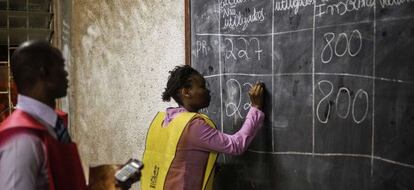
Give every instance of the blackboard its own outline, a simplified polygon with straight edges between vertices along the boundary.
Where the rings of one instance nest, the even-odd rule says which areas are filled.
[[[265,124],[248,149],[242,156],[221,155],[216,170],[215,189],[268,189],[299,190],[402,189],[414,189],[414,0],[199,0],[191,0],[189,4],[191,39],[191,63],[206,79],[212,94],[212,101],[209,107],[203,111],[213,119],[222,131],[232,134],[239,129],[250,106],[247,94],[249,87],[256,81],[263,81],[266,86]]]

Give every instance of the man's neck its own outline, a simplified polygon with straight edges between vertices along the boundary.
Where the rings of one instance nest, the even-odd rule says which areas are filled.
[[[51,99],[47,97],[40,95],[42,94],[30,93],[22,93],[24,92],[20,93],[21,94],[28,97],[32,98],[47,105],[48,106],[53,109],[55,109],[56,105],[55,99]]]

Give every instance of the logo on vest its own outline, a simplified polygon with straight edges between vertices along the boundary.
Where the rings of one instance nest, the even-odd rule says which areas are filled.
[[[153,171],[153,173],[151,177],[150,188],[156,188],[157,183],[157,179],[159,172],[159,167],[156,165],[155,164]]]

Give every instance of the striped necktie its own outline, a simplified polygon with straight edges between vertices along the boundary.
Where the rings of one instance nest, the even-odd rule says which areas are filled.
[[[57,137],[58,140],[63,143],[70,143],[71,141],[71,139],[68,132],[67,128],[65,126],[63,119],[62,119],[59,117],[58,116],[56,123],[54,130],[55,130]]]

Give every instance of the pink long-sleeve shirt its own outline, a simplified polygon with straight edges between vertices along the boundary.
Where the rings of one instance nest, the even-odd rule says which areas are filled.
[[[203,119],[197,118],[191,121],[189,125],[184,130],[177,147],[176,155],[168,172],[166,180],[165,189],[172,190],[194,190],[201,189],[206,165],[208,158],[210,152],[224,153],[228,154],[237,155],[241,154],[246,150],[259,129],[261,128],[264,118],[264,113],[257,108],[251,107],[247,115],[244,123],[241,129],[233,135],[226,134],[216,129],[210,128]],[[166,111],[166,116],[163,126],[167,126],[170,121],[176,117],[179,113],[187,111],[185,108],[180,107],[178,108],[168,108]]]

